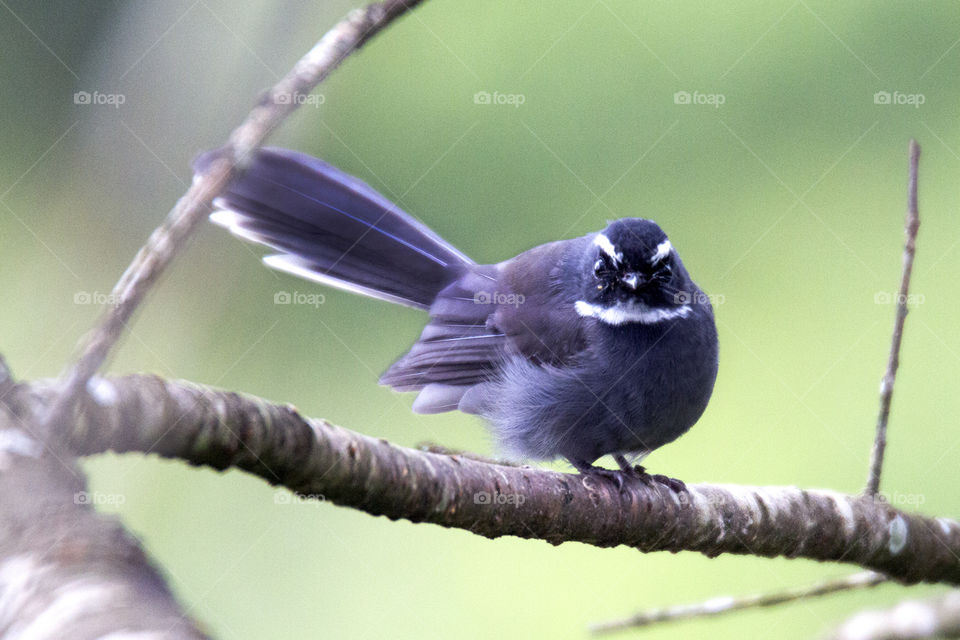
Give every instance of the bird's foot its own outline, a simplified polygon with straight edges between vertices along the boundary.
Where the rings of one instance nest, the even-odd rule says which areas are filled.
[[[643,465],[633,465],[622,455],[616,453],[613,457],[620,467],[621,472],[650,486],[656,483],[665,486],[675,493],[679,494],[688,492],[685,484],[683,481],[660,474],[649,474]]]
[[[675,493],[678,494],[685,494],[689,492],[684,482],[678,479],[659,474],[650,476],[653,480],[665,486]]]
[[[581,460],[570,460],[571,463],[580,474],[588,478],[602,478],[615,484],[618,491],[622,492],[627,479],[633,478],[630,474],[626,474],[623,470],[614,470],[593,465]]]
[[[684,494],[688,493],[687,487],[683,481],[660,474],[649,474],[642,465],[631,465],[623,455],[613,455],[621,469],[614,470],[592,465],[582,460],[569,460],[579,473],[586,477],[599,477],[614,483],[619,491],[623,492],[625,485],[629,482],[640,482],[650,487],[659,484],[666,487],[676,494]]]

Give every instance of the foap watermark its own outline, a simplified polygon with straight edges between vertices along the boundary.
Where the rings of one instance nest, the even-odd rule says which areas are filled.
[[[525,297],[523,294],[480,291],[474,294],[474,303],[482,305],[506,305],[518,307],[525,302]]]
[[[703,93],[699,91],[688,92],[682,90],[674,93],[673,100],[676,105],[708,105],[717,108],[726,103],[726,98],[724,94],[718,93]]]
[[[325,303],[325,295],[320,293],[304,293],[296,291],[291,292],[287,291],[277,291],[274,295],[274,304],[283,305],[307,305],[316,308]]]
[[[888,105],[911,106],[918,108],[925,103],[926,99],[924,94],[920,93],[910,94],[897,91],[892,92],[882,91],[878,91],[873,96],[873,102],[877,105]]]
[[[674,294],[674,302],[677,304],[689,305],[690,304],[703,304],[707,303],[715,306],[725,304],[725,294],[708,294],[701,291],[679,291]]]
[[[118,306],[122,301],[122,297],[114,293],[104,293],[97,291],[92,292],[82,291],[78,291],[74,293],[73,300],[74,304],[81,305],[103,305]]]
[[[879,291],[874,294],[874,303],[880,305],[900,304],[911,305],[920,305],[925,303],[925,295],[921,293],[913,293],[903,294],[896,292]]]
[[[673,492],[673,497],[681,507],[689,507],[694,505],[694,503],[701,507],[705,506],[718,507],[722,507],[728,504],[726,497],[722,494],[706,493],[697,493],[696,500],[688,490],[682,490],[678,492]]]
[[[495,492],[493,493],[483,491],[474,493],[473,498],[474,503],[480,505],[511,505],[517,508],[524,504],[526,497],[522,494],[512,494]]]
[[[920,507],[926,502],[926,498],[924,494],[912,493],[888,492],[880,492],[871,496],[875,503],[889,504],[896,507],[909,506]]]
[[[525,103],[526,99],[524,94],[517,94],[503,93],[496,91],[491,93],[486,91],[480,91],[474,94],[473,99],[474,104],[483,105],[508,105],[517,108]]]
[[[126,98],[124,94],[115,93],[102,93],[98,91],[89,92],[85,91],[80,91],[73,94],[73,102],[77,105],[112,106],[117,109],[126,102]]]
[[[323,494],[307,494],[293,493],[285,489],[281,489],[274,492],[273,500],[274,504],[282,505],[297,504],[310,504],[317,505],[327,500]]]
[[[286,93],[280,93],[274,97],[274,103],[284,105],[312,106],[318,108],[325,103],[325,95],[314,93],[298,93],[294,94]]]
[[[74,494],[73,498],[74,504],[81,505],[112,505],[117,506],[126,503],[126,498],[124,494],[116,494],[82,491]]]

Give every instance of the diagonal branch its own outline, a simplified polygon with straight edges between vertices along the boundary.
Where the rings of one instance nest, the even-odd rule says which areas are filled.
[[[661,485],[629,484],[623,493],[602,480],[526,467],[514,467],[404,448],[298,414],[291,406],[273,404],[258,398],[152,376],[127,376],[98,380],[93,393],[84,395],[83,410],[66,435],[73,450],[84,456],[109,450],[149,452],[219,469],[237,467],[298,492],[377,515],[464,529],[489,538],[510,535],[558,544],[572,540],[603,547],[626,545],[642,551],[697,551],[712,557],[723,553],[794,557],[855,564],[881,572],[901,582],[944,582],[960,585],[960,523],[898,511],[880,498],[846,495],[826,490],[803,490],[793,487],[750,487],[730,485],[691,485],[680,495]],[[8,393],[7,401],[22,420],[30,420],[55,398],[56,390],[49,382],[21,383]]]
[[[896,316],[887,368],[881,384],[881,400],[875,439],[872,451],[869,475],[865,491],[866,495],[874,495],[878,493],[886,442],[886,433],[897,370],[899,366],[899,355],[906,316],[910,282],[916,247],[916,239],[919,226],[917,199],[917,177],[920,148],[916,141],[911,140],[909,150],[908,204],[905,225],[906,242],[904,247],[902,277],[896,301]]]
[[[325,79],[342,61],[390,23],[423,0],[386,0],[354,11],[332,29],[275,85],[271,88],[242,124],[233,131],[221,155],[206,174],[195,179],[188,191],[176,204],[163,224],[154,231],[114,287],[111,298],[120,301],[105,310],[98,323],[81,342],[80,355],[62,374],[60,394],[42,421],[45,432],[61,424],[69,414],[80,391],[103,364],[141,301],[183,246],[197,224],[209,211],[211,202],[228,183],[265,139],[302,101],[298,99]]]

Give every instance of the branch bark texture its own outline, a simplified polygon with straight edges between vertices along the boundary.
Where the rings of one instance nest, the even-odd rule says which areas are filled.
[[[879,498],[786,487],[750,487],[726,485],[689,485],[687,493],[676,493],[661,485],[632,484],[622,492],[604,480],[525,467],[513,467],[405,448],[298,414],[294,407],[269,403],[262,399],[151,376],[128,376],[97,380],[69,437],[72,449],[79,454],[96,454],[107,450],[149,452],[219,469],[237,467],[301,493],[378,515],[464,529],[489,538],[510,535],[558,544],[572,540],[602,547],[625,545],[644,551],[696,551],[712,557],[723,553],[794,557],[850,563],[882,572],[904,583],[937,582],[960,584],[960,523],[898,511]],[[54,398],[55,390],[48,382],[17,384],[7,399],[25,421]]]

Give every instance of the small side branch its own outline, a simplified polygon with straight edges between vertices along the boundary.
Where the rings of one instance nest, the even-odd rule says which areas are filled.
[[[298,97],[309,92],[335,69],[352,53],[403,13],[419,4],[423,0],[386,0],[354,11],[332,29],[271,89],[240,126],[234,130],[220,157],[205,175],[197,177],[187,192],[176,204],[163,224],[154,231],[114,287],[111,297],[120,302],[107,308],[98,323],[82,341],[78,358],[62,375],[60,394],[42,421],[43,431],[48,432],[65,421],[73,407],[78,394],[103,364],[146,294],[178,253],[198,224],[209,211],[211,202],[226,186],[270,133],[302,102]]]
[[[591,631],[600,634],[647,626],[660,623],[715,616],[744,609],[766,607],[822,596],[839,592],[872,587],[889,580],[886,576],[872,571],[866,571],[835,579],[827,580],[811,585],[763,594],[756,594],[739,597],[716,597],[700,603],[646,610],[627,618],[600,623],[592,626]]]
[[[906,242],[904,247],[902,276],[896,303],[896,316],[887,368],[881,384],[880,408],[868,479],[865,491],[866,495],[874,495],[879,491],[879,487],[886,444],[887,427],[897,370],[899,366],[899,355],[906,316],[908,311],[907,304],[910,283],[916,247],[916,240],[919,224],[917,197],[917,177],[920,148],[916,141],[911,140],[909,148],[909,170],[907,211],[905,225]]]

